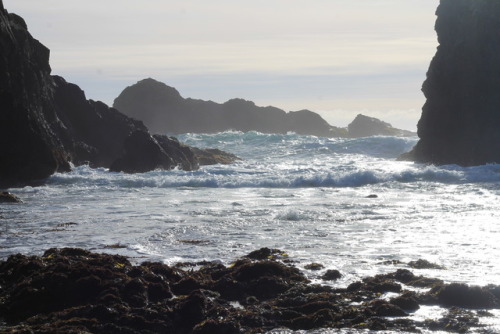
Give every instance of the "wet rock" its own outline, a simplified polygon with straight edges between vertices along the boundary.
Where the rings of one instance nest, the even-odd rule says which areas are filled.
[[[335,313],[328,309],[322,309],[312,314],[301,316],[286,322],[287,327],[294,330],[308,330],[312,329],[332,326],[335,319]]]
[[[286,256],[286,254],[280,250],[278,249],[272,249],[265,247],[258,250],[254,251],[253,251],[246,256],[247,258],[255,260],[264,260],[274,258],[281,256]]]
[[[193,276],[189,276],[183,278],[177,282],[172,286],[172,290],[175,294],[180,295],[187,295],[195,291],[203,288],[203,284]]]
[[[124,144],[124,155],[113,163],[110,167],[110,171],[116,172],[137,173],[141,173],[151,171],[158,169],[169,170],[176,167],[176,163],[163,149],[160,145],[149,133],[142,131],[135,131],[126,138]]]
[[[334,281],[339,279],[342,277],[341,273],[337,270],[328,269],[321,277],[322,279],[326,281]]]
[[[235,265],[235,269],[233,273],[234,278],[239,281],[247,281],[257,279],[268,276],[280,277],[289,280],[306,282],[307,279],[297,268],[285,265],[279,262],[266,260],[255,262],[243,262],[239,265]]]
[[[233,154],[216,149],[211,148],[205,149],[196,148],[192,148],[194,154],[198,161],[200,165],[204,165],[227,164],[231,164],[242,159]]]
[[[227,321],[221,320],[209,319],[195,326],[192,333],[195,334],[211,334],[215,333],[222,334],[238,334],[242,332],[239,325],[233,321]]]
[[[202,291],[198,290],[199,291],[194,292],[177,303],[176,308],[176,314],[178,317],[177,321],[179,325],[185,328],[192,328],[203,321],[205,319],[206,313],[210,303],[208,299]]]
[[[451,285],[443,285],[424,295],[406,291],[388,301],[379,299],[382,292],[399,289],[396,278],[411,282],[417,277],[406,270],[366,278],[344,289],[310,283],[298,269],[277,260],[253,260],[246,257],[238,260],[230,267],[210,262],[194,263],[185,270],[155,262],[147,262],[134,266],[124,257],[116,255],[98,254],[85,250],[72,248],[58,249],[46,250],[42,257],[15,255],[0,263],[0,321],[5,321],[5,330],[9,333],[203,333],[262,333],[283,327],[296,330],[313,330],[323,328],[346,328],[416,332],[423,329],[450,330],[461,332],[480,325],[477,319],[487,313],[464,312],[451,308],[447,315],[437,321],[416,322],[401,317],[418,308],[418,304],[427,297],[429,304],[439,304],[448,293]],[[495,296],[497,286],[488,286],[483,288],[460,288],[463,300],[474,300],[477,294]],[[473,304],[494,307],[483,298]],[[256,254],[266,255],[270,252],[259,250]]]
[[[15,195],[11,193],[5,191],[1,191],[3,192],[0,192],[0,203],[22,203],[22,200]]]
[[[430,330],[439,331],[437,330],[443,331],[461,333],[469,333],[472,328],[476,327],[480,327],[479,320],[477,316],[473,312],[459,308],[451,308],[443,317],[437,320],[426,320],[424,323],[425,327],[429,328]]]
[[[390,299],[390,303],[399,307],[404,310],[409,312],[413,312],[419,309],[420,307],[418,303],[417,298],[415,294],[410,292],[406,292],[408,293],[405,293],[400,296],[393,298]]]
[[[439,304],[447,307],[454,306],[469,308],[491,308],[500,306],[499,301],[488,289],[476,286],[469,286],[465,284],[453,283],[452,284],[444,285],[433,289],[429,292],[436,297]]]
[[[304,268],[308,270],[314,271],[318,271],[324,268],[325,267],[321,264],[317,263],[313,263],[306,265]]]
[[[370,304],[370,308],[377,316],[386,317],[399,317],[408,316],[408,315],[403,309],[396,305],[390,303],[384,300],[375,300]]]
[[[381,293],[390,292],[400,292],[402,288],[401,285],[391,280],[386,279],[382,279],[380,277],[376,277],[372,278],[367,278],[363,280],[363,288],[369,291]]]
[[[412,268],[417,269],[444,269],[446,268],[440,265],[436,264],[435,264],[423,259],[420,259],[416,261],[411,261],[407,264]]]

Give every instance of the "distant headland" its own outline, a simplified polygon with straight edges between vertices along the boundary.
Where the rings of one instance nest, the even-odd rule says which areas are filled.
[[[264,133],[285,133],[292,132],[302,135],[311,135],[325,137],[363,137],[380,135],[384,136],[416,136],[413,132],[394,128],[390,124],[371,117],[360,115],[346,128],[332,126],[318,114],[309,110],[287,112],[281,109],[271,106],[264,107],[256,106],[254,102],[236,98],[221,104],[209,101],[187,98],[183,98],[176,89],[154,79],[148,78],[126,88],[122,92],[115,100],[113,106],[126,115],[142,121],[154,133],[169,133],[173,134],[188,133],[213,133],[231,130],[244,132],[253,131]]]

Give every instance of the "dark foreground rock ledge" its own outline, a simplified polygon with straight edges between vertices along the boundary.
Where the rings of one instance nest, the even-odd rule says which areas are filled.
[[[93,253],[82,249],[48,249],[41,257],[14,255],[0,263],[0,332],[6,333],[262,333],[275,328],[287,328],[296,330],[322,328],[350,328],[417,332],[421,329],[440,330],[463,333],[479,325],[478,317],[488,315],[486,309],[499,307],[500,287],[490,286],[482,288],[456,284],[444,284],[438,280],[417,276],[403,268],[393,273],[366,278],[343,289],[311,284],[301,271],[289,264],[285,253],[275,249],[260,249],[226,267],[219,263],[185,263],[174,266],[153,262],[145,262],[140,265],[133,265],[123,256]],[[423,304],[438,305],[449,308],[443,317],[418,322],[411,319],[411,314]],[[405,290],[404,286],[429,287],[429,291],[421,294]],[[384,292],[393,292],[398,295],[390,299],[381,299]],[[466,310],[481,307],[481,311]]]
[[[438,164],[456,164],[464,166],[479,165],[490,163],[500,163],[500,87],[500,19],[500,1],[482,0],[441,0],[437,12],[437,19],[435,27],[438,36],[439,46],[430,66],[422,89],[427,99],[418,126],[418,133],[420,140],[414,149],[404,158],[424,162]]]

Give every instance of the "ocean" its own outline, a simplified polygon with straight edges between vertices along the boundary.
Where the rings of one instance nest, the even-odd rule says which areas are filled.
[[[40,255],[50,247],[78,247],[127,256],[134,262],[153,260],[171,264],[182,261],[221,261],[224,265],[260,247],[278,248],[286,252],[300,269],[313,262],[322,263],[326,269],[338,269],[343,275],[339,281],[325,283],[318,278],[323,273],[306,271],[314,282],[343,287],[364,277],[406,268],[409,261],[425,259],[446,269],[411,269],[416,274],[474,285],[499,284],[500,270],[500,164],[464,168],[454,165],[436,166],[396,160],[399,155],[410,150],[419,138],[377,137],[349,139],[323,138],[293,134],[272,134],[225,132],[217,134],[186,134],[178,137],[181,142],[203,148],[218,148],[238,155],[242,160],[230,165],[205,166],[196,171],[157,171],[141,174],[124,174],[81,166],[69,173],[52,175],[42,186],[8,189],[23,200],[25,204],[0,204],[0,259],[15,253]],[[413,317],[437,317],[442,310],[423,306]],[[500,332],[500,312],[493,310],[494,317],[484,319]]]

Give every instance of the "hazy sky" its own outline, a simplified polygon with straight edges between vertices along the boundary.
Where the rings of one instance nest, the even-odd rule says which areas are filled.
[[[124,88],[144,78],[151,77],[177,88],[182,96],[222,102],[237,97],[248,99],[262,106],[271,105],[287,110],[309,109],[318,112],[333,125],[345,126],[359,113],[381,118],[399,127],[415,129],[425,99],[420,89],[437,44],[434,28],[435,14],[439,0],[180,0],[89,0],[85,1],[63,0],[3,0],[5,8],[24,17],[32,34],[51,50],[51,64],[53,72],[80,86],[89,98],[111,104]]]

